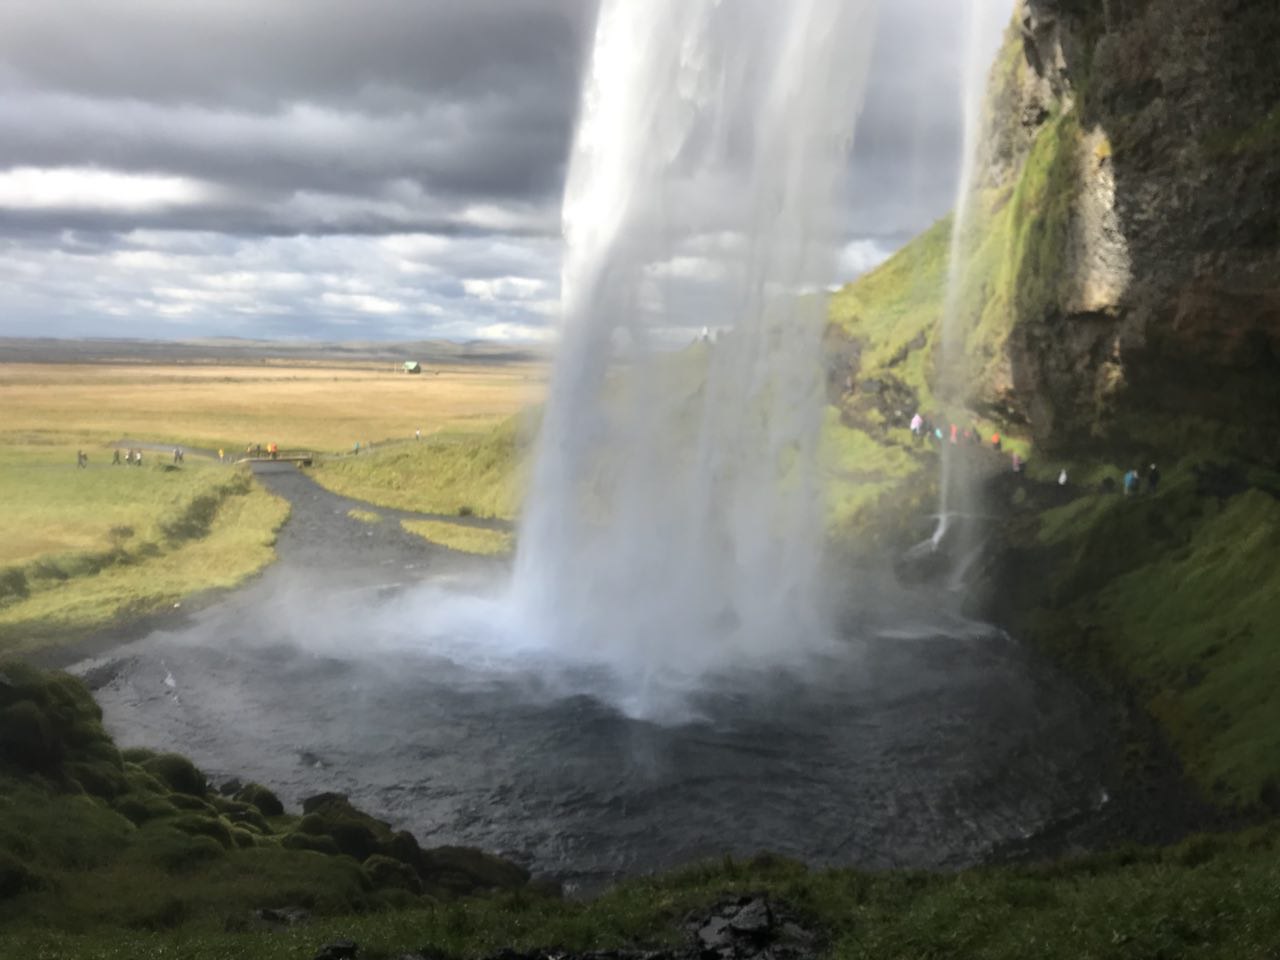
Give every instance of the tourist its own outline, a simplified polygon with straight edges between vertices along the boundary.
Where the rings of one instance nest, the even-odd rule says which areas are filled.
[[[416,442],[421,440],[421,432],[420,428],[415,429],[415,440]]]
[[[175,447],[173,451],[173,462],[175,465],[182,463],[182,456],[180,448]]]
[[[112,465],[120,465],[122,461],[119,448],[115,448],[113,452],[113,456]]]
[[[917,411],[913,416],[910,422],[910,429],[914,439],[918,441],[920,439],[924,422],[923,418]]]
[[[1160,472],[1156,464],[1151,463],[1147,475],[1148,491],[1152,494],[1156,493],[1160,479]]]
[[[995,452],[1000,452],[1002,448],[1002,439],[999,433],[997,432],[991,436],[991,443],[992,447]]]
[[[1136,495],[1139,491],[1139,475],[1137,469],[1131,469],[1125,473],[1123,480],[1124,496]]]
[[[1058,485],[1065,487],[1068,481],[1068,474],[1066,468],[1063,468],[1060,472],[1058,479]]]
[[[225,462],[225,453],[223,448],[218,448],[218,456],[219,462]]]
[[[1011,455],[1012,471],[1016,474],[1020,474],[1023,472],[1024,462],[1021,456],[1015,451]]]
[[[82,451],[77,451],[77,464],[78,468],[83,469],[87,467],[87,455]]]
[[[353,448],[353,455],[358,455],[360,451],[360,441],[355,441]]]

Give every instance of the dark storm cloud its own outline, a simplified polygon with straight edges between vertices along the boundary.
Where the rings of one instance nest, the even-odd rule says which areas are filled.
[[[6,0],[0,11],[0,334],[23,327],[72,333],[252,332],[295,336],[360,326],[362,336],[534,336],[553,319],[558,295],[558,209],[582,74],[595,16],[595,0],[57,0]],[[882,0],[869,96],[855,143],[844,270],[862,270],[951,205],[960,133],[956,84],[963,5],[953,0]]]

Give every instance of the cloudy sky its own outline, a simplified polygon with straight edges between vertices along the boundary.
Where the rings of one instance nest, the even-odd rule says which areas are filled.
[[[0,336],[227,337],[336,339],[539,339],[555,326],[558,309],[561,192],[596,9],[590,0],[4,0],[0,16]],[[881,4],[868,96],[855,143],[841,280],[865,270],[951,207],[959,149],[963,5],[955,0],[886,0]],[[983,42],[994,48],[998,27]]]

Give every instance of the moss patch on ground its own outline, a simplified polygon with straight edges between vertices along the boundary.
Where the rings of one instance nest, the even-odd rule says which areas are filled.
[[[183,757],[140,750],[119,751],[102,728],[100,710],[85,687],[69,675],[43,673],[15,662],[0,665],[0,915],[1,943],[83,940],[73,953],[41,946],[24,955],[72,956],[114,938],[181,929],[183,938],[253,928],[255,909],[300,906],[319,918],[425,906],[466,893],[524,887],[529,877],[520,867],[479,852],[458,848],[421,849],[414,838],[355,809],[339,794],[326,794],[306,800],[302,816],[286,814],[274,794],[257,784],[214,793],[203,774]]]
[[[421,520],[404,520],[401,524],[406,531],[432,542],[456,551],[477,555],[493,556],[510,554],[514,546],[514,536],[506,531],[443,521]]]

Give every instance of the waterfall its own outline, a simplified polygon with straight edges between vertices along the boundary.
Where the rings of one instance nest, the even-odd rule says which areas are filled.
[[[599,15],[563,202],[562,330],[519,535],[512,599],[524,626],[555,648],[648,684],[676,684],[737,667],[775,663],[828,640],[818,588],[825,505],[815,462],[825,400],[821,354],[826,298],[844,228],[842,188],[869,60],[874,0],[605,0]]]
[[[941,345],[936,393],[950,407],[962,406],[965,393],[965,379],[973,372],[968,369],[965,354],[966,317],[961,316],[960,294],[965,275],[975,195],[975,177],[983,120],[982,107],[997,24],[1008,17],[1008,0],[967,0],[965,11],[964,47],[959,88],[963,132],[949,253],[947,282],[941,324]],[[930,541],[936,550],[955,525],[954,521],[973,514],[975,490],[970,478],[966,477],[957,460],[966,453],[952,444],[944,426],[942,449],[938,521]],[[972,545],[962,543],[955,553],[962,559]]]

